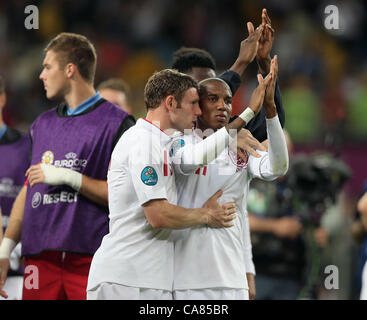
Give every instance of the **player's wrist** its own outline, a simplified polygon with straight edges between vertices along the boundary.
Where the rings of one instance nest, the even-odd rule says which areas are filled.
[[[264,102],[264,104],[266,116],[267,119],[274,118],[277,114],[276,106],[274,101],[267,103]]]
[[[64,184],[68,185],[74,189],[74,190],[79,191],[81,187],[82,183],[82,174],[78,172],[71,169],[56,167],[52,165],[42,164],[41,165],[45,178],[45,183],[52,185],[60,185]]]
[[[235,72],[241,76],[244,71],[251,62],[249,59],[245,59],[238,57],[234,63],[231,67],[230,70]]]
[[[207,225],[209,225],[211,212],[212,209],[209,208],[204,205],[204,207],[199,209],[199,216],[198,214],[199,219],[198,224]]]
[[[82,174],[76,171],[69,169],[65,169],[65,175],[64,179],[65,183],[66,184],[73,188],[74,190],[79,191],[81,187],[82,183]]]
[[[209,225],[210,218],[210,214],[211,210],[212,209],[206,208],[203,215],[202,213],[201,215],[202,219],[201,223],[202,221],[202,224],[207,225]]]
[[[272,108],[276,109],[276,105],[274,101],[274,99],[270,99],[268,100],[264,100],[264,104],[263,102],[264,107],[270,109],[274,109]]]
[[[251,119],[255,116],[255,112],[250,108],[252,107],[249,107],[245,109],[239,116],[246,124],[247,125]]]
[[[271,60],[270,54],[265,57],[259,57],[258,55],[256,60],[259,68],[260,73],[264,76],[265,76],[270,72]]]
[[[11,252],[12,252],[16,245],[16,242],[10,238],[4,237],[0,245],[0,259],[9,259],[10,257]]]

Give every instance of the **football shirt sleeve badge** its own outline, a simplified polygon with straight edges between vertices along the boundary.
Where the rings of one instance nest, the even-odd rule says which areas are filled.
[[[185,141],[182,139],[177,139],[179,140],[175,140],[171,145],[170,152],[169,152],[171,157],[176,154],[177,151],[185,145]]]
[[[141,179],[144,184],[149,186],[153,186],[157,184],[158,180],[158,176],[154,168],[150,166],[148,166],[144,168],[141,173]]]

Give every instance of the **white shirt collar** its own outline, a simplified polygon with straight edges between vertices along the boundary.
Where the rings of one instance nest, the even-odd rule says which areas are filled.
[[[161,142],[165,143],[169,142],[172,138],[171,136],[166,133],[166,132],[159,128],[158,123],[152,122],[144,118],[139,118],[137,121],[136,125],[137,125],[144,128],[149,131],[150,131],[154,134],[159,136]]]

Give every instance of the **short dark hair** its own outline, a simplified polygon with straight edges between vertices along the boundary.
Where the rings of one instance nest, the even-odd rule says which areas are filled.
[[[97,56],[96,51],[93,45],[85,36],[73,33],[61,33],[50,41],[44,50],[46,53],[51,50],[57,53],[61,68],[64,68],[67,63],[72,63],[76,65],[82,77],[89,83],[93,84],[94,80],[95,72],[96,68]]]
[[[1,75],[0,78],[0,94],[3,94],[5,91],[5,83]]]
[[[125,93],[125,94],[127,97],[130,93],[130,88],[128,84],[122,79],[118,78],[110,78],[100,83],[97,88],[98,91],[104,89],[109,89],[119,91]]]
[[[147,109],[154,109],[158,107],[164,98],[170,95],[173,95],[178,103],[180,103],[182,99],[184,94],[187,90],[191,88],[196,88],[198,91],[198,85],[196,81],[190,76],[182,73],[175,70],[169,69],[165,69],[154,73],[149,79],[145,87],[144,92],[144,99]]]
[[[216,82],[216,81],[221,83],[225,85],[224,86],[228,88],[232,97],[232,92],[230,87],[227,82],[220,78],[216,77],[211,77],[213,78],[209,78],[201,80],[198,84],[199,88],[199,91],[198,89],[200,99],[201,99],[203,95],[207,92],[206,87],[208,83],[212,82]]]
[[[172,69],[176,69],[180,72],[185,73],[189,71],[194,67],[209,68],[215,70],[216,68],[216,64],[214,59],[210,53],[206,50],[197,48],[182,47],[173,53],[173,60]]]

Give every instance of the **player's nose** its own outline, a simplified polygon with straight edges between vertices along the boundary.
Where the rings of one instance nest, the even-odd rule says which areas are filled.
[[[225,99],[218,99],[217,105],[217,109],[220,110],[226,110],[226,104],[224,100]]]
[[[200,104],[197,104],[195,110],[195,114],[197,117],[201,115],[202,113],[201,109],[199,105]]]

